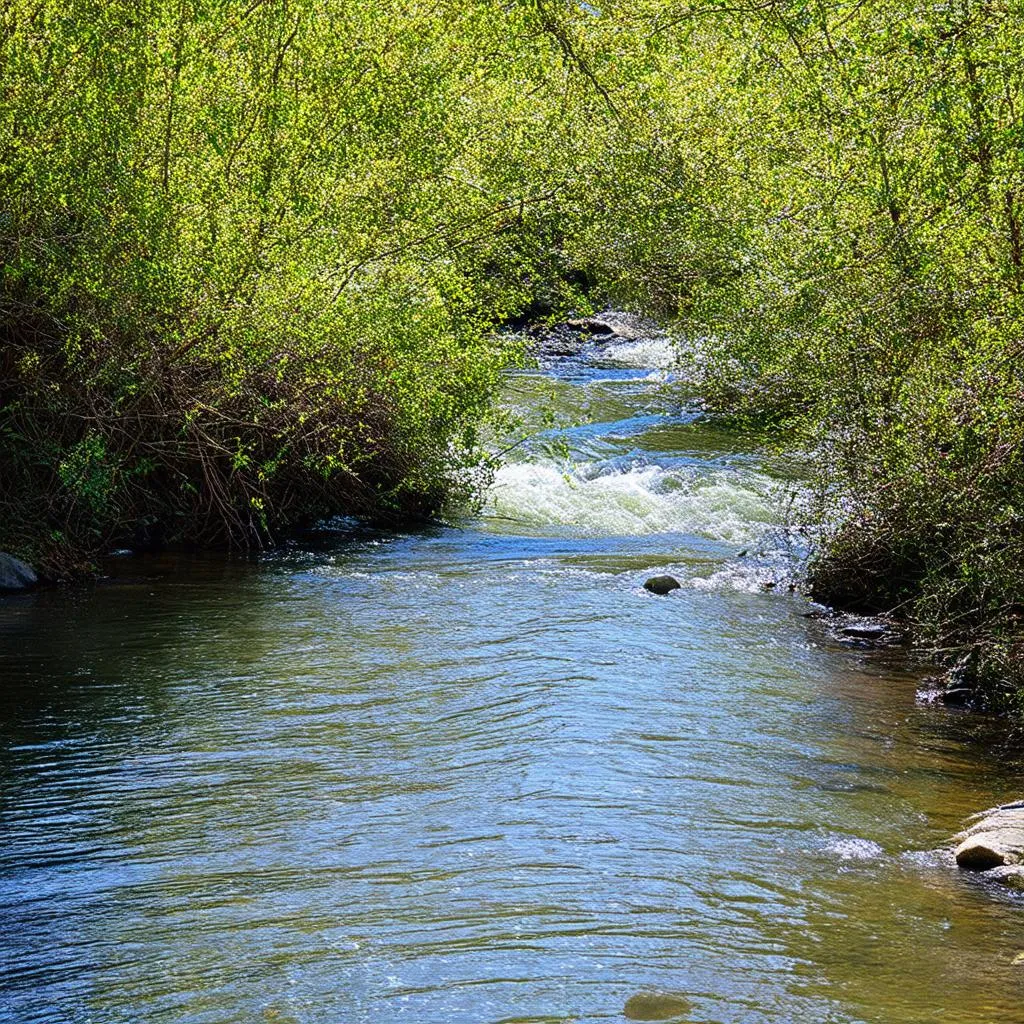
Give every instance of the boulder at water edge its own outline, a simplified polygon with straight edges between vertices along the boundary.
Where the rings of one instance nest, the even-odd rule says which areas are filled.
[[[954,839],[959,843],[955,851],[956,863],[965,870],[985,871],[993,868],[1024,863],[1024,803],[1015,803],[1002,806],[982,813],[976,822]]]
[[[681,585],[675,578],[669,575],[662,575],[649,578],[643,585],[646,590],[657,595],[662,596],[666,595],[676,589],[680,589]]]
[[[38,579],[32,568],[24,562],[8,554],[0,552],[0,592],[15,592],[29,589],[37,584]]]

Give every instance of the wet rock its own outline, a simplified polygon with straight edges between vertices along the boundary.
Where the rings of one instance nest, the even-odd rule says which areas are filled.
[[[621,340],[632,341],[658,334],[658,327],[653,323],[633,314],[609,310],[601,315],[571,319],[551,326],[537,325],[525,327],[524,332],[537,338],[530,347],[531,353],[540,360],[544,360],[577,356],[592,344],[598,346]]]
[[[673,577],[669,575],[661,575],[647,579],[643,585],[644,588],[650,592],[660,596],[666,595],[672,591],[681,588],[681,584]]]
[[[996,881],[1007,888],[1019,892],[1024,891],[1024,868],[1017,866],[1003,866],[990,870],[987,874]]]
[[[38,577],[32,568],[24,562],[8,554],[0,552],[0,592],[15,592],[27,590],[35,586],[38,582]]]
[[[945,705],[950,707],[965,708],[971,705],[975,696],[975,691],[971,689],[962,687],[953,687],[955,688],[943,690],[939,695],[940,701]]]
[[[608,322],[597,317],[586,317],[584,318],[572,319],[565,322],[565,326],[584,334],[610,334],[614,333],[612,328]]]
[[[566,321],[566,326],[575,331],[595,336],[607,336],[608,340],[618,339],[627,340],[636,340],[651,332],[643,327],[624,314],[606,314],[601,316],[589,317]]]
[[[948,674],[948,690],[959,688],[976,689],[979,682],[980,652],[979,647],[973,647],[968,653],[961,657]]]
[[[689,1014],[692,1009],[692,1004],[686,997],[676,994],[660,992],[646,992],[636,994],[627,1000],[622,1014],[629,1020],[638,1021],[661,1021],[674,1020]]]
[[[983,871],[1024,862],[1024,808],[1010,805],[984,812],[974,824],[954,838],[958,845],[955,851],[956,863],[964,870]]]
[[[548,334],[537,340],[531,347],[532,354],[539,359],[565,358],[579,355],[587,341],[578,334],[564,329],[555,328]]]
[[[984,705],[984,694],[978,689],[977,662],[976,654],[972,652],[963,658],[952,668],[940,675],[929,676],[922,680],[922,685],[917,694],[919,700],[925,703],[940,703],[948,707],[962,709],[976,708]]]

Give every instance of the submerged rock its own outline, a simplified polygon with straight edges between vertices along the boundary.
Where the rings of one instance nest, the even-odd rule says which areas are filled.
[[[1007,888],[1019,892],[1024,891],[1024,868],[1017,865],[1000,867],[990,870],[986,875]]]
[[[38,577],[32,568],[24,562],[8,554],[0,552],[0,592],[15,592],[29,589],[38,583]]]
[[[974,824],[953,839],[959,843],[954,853],[958,867],[973,871],[984,871],[1024,862],[1024,808],[1017,804],[1009,804],[983,813]]]
[[[657,595],[662,596],[666,595],[672,591],[681,588],[681,584],[673,577],[669,575],[661,575],[647,579],[643,585],[644,589]]]
[[[636,994],[627,1000],[623,1012],[627,1019],[637,1021],[661,1021],[674,1020],[690,1013],[692,1009],[691,1001],[680,995],[661,992],[646,992]]]

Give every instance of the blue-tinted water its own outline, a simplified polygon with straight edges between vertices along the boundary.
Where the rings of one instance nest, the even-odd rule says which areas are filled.
[[[92,588],[46,592],[0,602],[0,1021],[55,1024],[286,1022],[337,1024],[617,1021],[638,992],[672,992],[690,1005],[683,1019],[706,1024],[1024,1022],[1024,914],[1013,898],[961,877],[935,849],[974,811],[1021,794],[1019,765],[999,759],[988,722],[915,704],[918,673],[900,657],[839,644],[798,597],[761,588],[783,565],[772,527],[789,483],[753,443],[703,426],[666,381],[664,351],[652,347],[511,377],[507,397],[533,432],[498,474],[482,517],[457,527],[390,535],[340,528],[263,558],[143,557],[110,562],[108,579]],[[641,590],[645,576],[667,570],[684,584],[667,599]]]

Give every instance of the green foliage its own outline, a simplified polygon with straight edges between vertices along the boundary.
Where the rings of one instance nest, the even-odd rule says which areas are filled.
[[[523,78],[535,77],[529,45],[509,49],[505,33],[517,31],[517,14],[470,6],[294,0],[235,5],[212,0],[42,3],[13,1],[0,6],[0,426],[0,546],[30,549],[59,571],[69,549],[85,554],[156,523],[167,537],[207,542],[262,540],[269,530],[328,513],[426,514],[458,491],[459,473],[476,462],[475,430],[510,352],[486,338],[488,327],[527,299],[537,247],[521,241],[528,216],[551,196],[509,174],[507,123],[522,127],[515,144],[545,162],[552,111],[522,91]],[[48,551],[55,529],[62,544]]]
[[[381,0],[144,1],[10,0],[0,6],[0,476],[0,547],[48,539],[52,563],[63,563],[155,522],[170,536],[207,542],[261,538],[290,523],[331,512],[410,514],[435,509],[481,466],[475,433],[511,349],[495,340],[495,323],[607,300],[643,308],[673,323],[711,407],[748,421],[779,424],[819,456],[818,518],[824,525],[811,583],[830,602],[904,614],[938,650],[980,647],[999,678],[1012,676],[1024,605],[1021,343],[1024,332],[1024,11],[1005,0],[949,0],[931,5],[875,0],[636,0],[588,5],[568,0]]]
[[[703,274],[680,308],[680,323],[712,407],[754,421],[787,424],[816,453],[820,476],[814,518],[823,525],[810,579],[817,597],[845,608],[904,615],[936,652],[954,657],[976,649],[980,674],[997,703],[1020,690],[1024,585],[1023,477],[1024,397],[1020,370],[1024,332],[1022,222],[1024,215],[1024,13],[1016,5],[974,0],[935,5],[778,2],[720,9],[709,3],[671,14],[677,47],[687,46],[686,67],[714,67],[718,89],[705,81],[685,102],[717,108],[722,119],[708,143],[730,171],[720,228],[711,243],[734,274]]]

